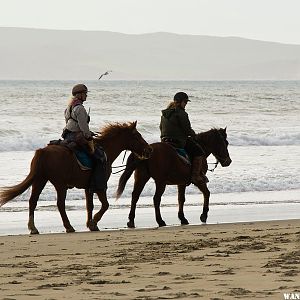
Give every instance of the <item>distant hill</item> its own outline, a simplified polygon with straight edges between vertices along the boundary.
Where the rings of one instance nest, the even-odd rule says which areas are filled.
[[[102,73],[108,70],[112,70],[112,74],[102,79],[129,79],[170,80],[285,80],[300,79],[300,45],[291,45],[272,42],[267,42],[234,37],[218,37],[161,33],[131,35],[111,32],[97,31],[78,31],[8,28],[0,28],[1,45],[0,50],[0,79],[96,79]]]

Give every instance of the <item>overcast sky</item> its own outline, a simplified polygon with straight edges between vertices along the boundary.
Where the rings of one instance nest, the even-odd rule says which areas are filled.
[[[23,27],[57,29],[72,29],[122,32],[131,34],[155,32],[161,31],[185,34],[191,34],[217,36],[236,36],[254,39],[287,43],[300,44],[300,0],[82,0],[0,0],[0,27]]]

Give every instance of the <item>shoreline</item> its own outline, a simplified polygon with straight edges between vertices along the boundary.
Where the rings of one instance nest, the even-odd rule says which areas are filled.
[[[106,230],[98,232],[60,233],[36,235],[0,236],[1,275],[0,298],[5,299],[83,299],[152,299],[225,299],[244,298],[283,299],[283,293],[300,293],[300,219],[291,220],[200,225],[176,226],[171,227],[125,230]]]
[[[295,208],[291,207],[292,212],[290,217],[276,217],[275,214],[278,210],[286,208],[282,204],[279,208],[277,204],[274,208],[274,213],[267,216],[257,217],[257,213],[262,209],[262,206],[252,208],[248,210],[247,218],[239,215],[240,210],[231,209],[228,206],[227,211],[215,211],[213,216],[209,216],[208,222],[204,224],[199,220],[200,212],[197,207],[191,207],[185,211],[190,224],[187,226],[210,226],[217,225],[240,224],[252,222],[269,222],[292,221],[298,219],[298,215],[297,210],[300,206],[298,203]],[[29,231],[27,228],[28,216],[28,212],[21,212],[23,213],[14,212],[13,218],[10,222],[6,221],[11,217],[11,213],[0,213],[0,237],[10,236],[29,235]],[[41,235],[65,233],[61,218],[58,211],[40,211],[36,214],[35,223]],[[109,230],[116,231],[132,230],[126,226],[129,211],[119,210],[117,217],[114,211],[107,212],[98,224],[100,231],[108,232]],[[136,228],[134,229],[147,230],[155,229],[159,228],[155,220],[154,212],[154,208],[147,208],[140,211],[135,220]],[[76,211],[67,211],[68,216],[77,233],[88,233],[89,231],[86,225],[86,212],[82,210]],[[161,210],[167,223],[166,228],[178,227],[182,226],[177,216],[177,208],[166,208]],[[218,221],[220,215],[224,219]]]
[[[299,219],[300,206],[299,195],[300,190],[293,190],[291,191],[257,192],[218,194],[213,194],[211,198],[210,208],[207,225],[247,222]],[[29,233],[27,228],[28,216],[28,201],[14,201],[7,204],[0,209],[0,236],[25,234]],[[35,213],[35,222],[37,227],[41,234],[50,233],[65,232],[55,201],[39,201],[37,209]],[[111,205],[109,209],[98,224],[100,230],[120,230],[127,229],[126,225],[128,218],[130,199],[125,197],[117,201],[110,200]],[[157,224],[155,220],[155,215],[151,197],[142,197],[137,206],[135,223],[137,228],[156,228]],[[67,213],[71,223],[77,232],[84,232],[88,231],[85,224],[86,220],[85,202],[83,198],[82,200],[66,200]],[[202,210],[203,201],[202,196],[188,194],[184,210],[185,214],[191,225],[202,225],[199,218]],[[162,198],[161,214],[168,226],[180,226],[180,222],[177,217],[177,204],[176,195],[167,195]],[[94,199],[95,206],[94,213],[100,208],[98,199]]]

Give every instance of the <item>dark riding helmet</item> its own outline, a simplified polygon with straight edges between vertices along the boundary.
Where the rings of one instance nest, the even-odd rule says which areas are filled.
[[[76,94],[83,93],[87,93],[88,91],[88,89],[86,85],[82,84],[78,84],[74,86],[72,90],[72,95],[75,96]]]
[[[175,94],[174,97],[174,101],[177,102],[186,101],[186,102],[190,101],[188,95],[184,92],[179,92]]]

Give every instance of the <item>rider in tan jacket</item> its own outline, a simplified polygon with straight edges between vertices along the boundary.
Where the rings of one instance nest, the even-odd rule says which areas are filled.
[[[90,118],[83,105],[83,103],[87,98],[88,88],[83,84],[78,84],[73,87],[72,92],[73,97],[65,112],[65,117],[66,125],[63,131],[62,137],[69,142],[75,142],[80,149],[88,153],[93,162],[93,166],[91,175],[89,191],[92,193],[102,191],[107,189],[107,176],[105,156],[103,149],[100,147],[93,147],[93,134],[89,128],[89,124]]]
[[[83,84],[78,84],[73,87],[72,92],[73,97],[71,101],[65,111],[65,118],[66,124],[65,129],[69,134],[68,138],[71,139],[77,134],[81,133],[86,140],[92,140],[92,133],[89,128],[89,124],[90,118],[83,104],[86,100],[88,91],[87,87]]]

